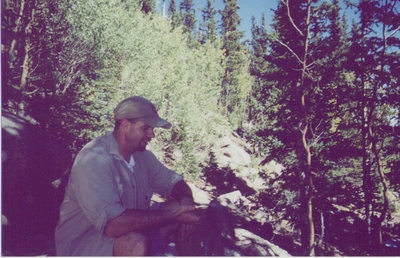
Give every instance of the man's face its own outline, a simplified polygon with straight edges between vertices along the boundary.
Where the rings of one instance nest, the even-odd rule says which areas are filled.
[[[140,121],[137,121],[133,123],[129,122],[128,128],[126,132],[126,137],[127,143],[129,146],[132,152],[139,151],[145,151],[147,145],[155,136],[153,128]]]

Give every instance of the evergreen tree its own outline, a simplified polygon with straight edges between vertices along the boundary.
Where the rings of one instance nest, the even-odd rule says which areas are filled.
[[[268,71],[268,64],[267,62],[269,41],[267,35],[265,17],[262,13],[261,24],[257,26],[254,16],[252,18],[252,26],[251,31],[252,35],[251,44],[251,53],[252,53],[250,65],[250,73],[254,78],[252,89],[252,96],[250,97],[249,118],[248,118],[251,123],[256,123],[258,128],[264,127],[264,125],[260,123],[265,115],[265,107],[261,101],[267,98],[268,91],[267,93],[268,86],[265,77]]]
[[[390,163],[398,161],[398,156],[392,152],[397,150],[391,147],[398,145],[393,134],[399,127],[399,123],[392,120],[399,111],[398,85],[399,77],[398,71],[399,49],[399,38],[396,34],[400,28],[395,21],[399,19],[399,7],[395,1],[366,1],[362,0],[356,5],[360,15],[360,22],[353,24],[351,49],[349,56],[348,69],[352,69],[354,77],[352,81],[356,98],[353,100],[357,108],[353,112],[353,117],[357,117],[352,125],[359,129],[358,145],[362,163],[365,221],[365,229],[364,233],[367,237],[366,242],[362,245],[367,254],[382,255],[383,249],[381,226],[389,210],[389,185],[387,175],[390,171]],[[375,215],[378,211],[379,217]]]
[[[193,42],[196,26],[196,21],[195,16],[196,18],[193,0],[183,0],[180,4],[180,15],[182,20],[183,28],[183,33],[187,33],[188,37],[188,41],[189,47]]]
[[[224,0],[224,9],[220,11],[222,18],[221,26],[222,44],[222,49],[224,52],[224,57],[225,71],[221,87],[222,85],[221,105],[226,115],[231,117],[231,122],[237,127],[243,119],[246,106],[247,95],[250,89],[250,79],[247,79],[248,73],[247,55],[240,41],[243,36],[243,32],[239,31],[238,27],[240,24],[240,18],[237,12],[239,8],[236,0]]]
[[[176,7],[175,0],[170,0],[170,3],[168,9],[168,17],[169,17],[171,21],[171,25],[173,29],[177,28],[178,27],[182,24],[181,19],[178,12],[177,13]]]
[[[202,18],[203,18],[201,26],[202,35],[201,39],[201,43],[210,42],[215,42],[217,38],[216,33],[216,23],[214,17],[217,12],[212,5],[214,0],[207,0],[207,2],[206,7],[202,9]]]
[[[340,64],[343,60],[345,48],[338,12],[338,4],[336,0],[331,4],[314,1],[281,1],[275,12],[273,26],[274,31],[265,38],[263,30],[255,27],[253,31],[253,46],[254,56],[252,72],[257,76],[263,88],[259,89],[257,99],[259,103],[260,110],[265,110],[267,120],[256,134],[263,137],[268,145],[265,163],[274,159],[286,167],[285,180],[286,197],[291,196],[296,202],[286,208],[287,216],[291,217],[299,227],[301,231],[301,240],[304,254],[313,255],[316,243],[313,213],[317,212],[314,203],[317,196],[315,190],[320,194],[324,191],[324,187],[318,188],[325,175],[326,170],[329,166],[329,152],[330,140],[334,132],[332,128],[333,122],[336,115],[337,89],[343,80],[338,79],[343,72]],[[337,25],[341,29],[337,30],[333,24]],[[271,52],[265,54],[267,48]],[[268,63],[262,63],[262,58]],[[268,47],[264,46],[270,41]]]
[[[155,13],[155,4],[154,0],[139,0],[138,2],[140,10],[144,13],[147,14],[151,13]]]

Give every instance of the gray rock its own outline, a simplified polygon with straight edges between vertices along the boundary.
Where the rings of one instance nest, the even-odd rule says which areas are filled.
[[[245,229],[241,228],[235,228],[235,235],[237,239],[235,245],[241,249],[245,256],[276,256],[285,257],[292,256],[288,252],[266,240]]]
[[[189,187],[191,188],[195,204],[196,203],[202,205],[207,205],[211,200],[208,193],[198,188],[192,183],[188,183]]]
[[[62,179],[71,162],[71,154],[67,146],[51,137],[37,125],[26,119],[4,111],[2,115],[2,226],[3,253],[14,255],[26,255],[30,252],[35,253],[35,247],[30,248],[29,243],[24,241],[35,236],[37,240],[44,235],[52,237],[58,218],[59,207],[63,194]]]
[[[216,163],[221,167],[228,167],[232,169],[237,169],[240,167],[247,166],[251,164],[251,157],[248,152],[246,152],[244,148],[232,140],[231,137],[225,136],[216,142],[212,149],[213,154],[214,152]]]

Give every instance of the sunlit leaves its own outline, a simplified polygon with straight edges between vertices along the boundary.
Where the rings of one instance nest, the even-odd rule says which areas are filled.
[[[88,95],[87,99],[94,111],[99,108],[96,112],[106,114],[112,121],[112,110],[115,105],[124,98],[133,95],[141,95],[151,100],[157,106],[160,115],[166,118],[173,124],[173,129],[166,131],[161,131],[158,138],[152,143],[152,148],[161,157],[165,154],[166,162],[179,172],[189,173],[198,171],[199,158],[195,155],[199,149],[211,143],[207,136],[214,134],[213,130],[219,126],[215,122],[220,115],[218,106],[222,68],[220,64],[222,54],[217,45],[207,43],[197,48],[189,48],[186,43],[186,34],[179,28],[172,30],[170,23],[163,17],[156,15],[152,16],[144,15],[139,11],[128,11],[116,1],[110,1],[99,3],[95,12],[91,8],[91,3],[76,1],[76,8],[82,8],[77,18],[72,11],[70,19],[82,18],[84,23],[90,19],[91,23],[85,28],[86,32],[79,32],[82,38],[93,42],[97,46],[95,49],[99,64],[97,71],[98,77],[96,81],[90,81],[85,86]],[[103,124],[96,131],[109,127],[110,121],[102,120]]]

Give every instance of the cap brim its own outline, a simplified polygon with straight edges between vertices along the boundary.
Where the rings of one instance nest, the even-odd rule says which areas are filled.
[[[170,129],[172,125],[167,121],[159,117],[148,117],[144,118],[139,118],[139,120],[143,122],[149,126],[154,127],[158,127],[166,129]]]

